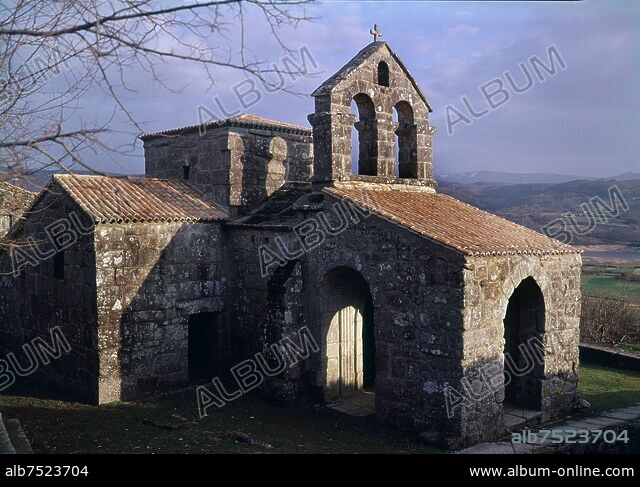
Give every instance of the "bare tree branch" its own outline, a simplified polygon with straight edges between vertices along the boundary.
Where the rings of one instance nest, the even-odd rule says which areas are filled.
[[[200,67],[211,88],[223,69],[239,71],[259,80],[267,87],[280,88],[266,75],[281,74],[300,76],[308,74],[290,66],[281,70],[270,60],[258,60],[252,53],[245,32],[245,21],[256,27],[256,18],[284,52],[292,52],[281,39],[280,30],[308,20],[304,7],[312,0],[214,0],[210,1],[166,0],[96,0],[45,2],[38,0],[18,0],[0,7],[0,180],[26,178],[47,168],[96,170],[96,161],[121,164],[121,158],[133,156],[137,139],[145,123],[127,102],[134,87],[131,81],[134,73],[146,72],[154,84],[171,93],[179,93],[185,86],[176,86],[162,77],[163,65],[173,60]],[[124,131],[131,137],[131,145],[112,147],[107,137],[116,131],[110,125],[116,120],[127,127]],[[87,99],[97,91],[105,94],[98,113]]]

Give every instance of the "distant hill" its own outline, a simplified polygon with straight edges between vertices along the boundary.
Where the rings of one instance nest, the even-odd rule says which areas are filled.
[[[450,195],[468,203],[539,231],[547,224],[561,217],[566,213],[574,215],[579,231],[573,231],[575,238],[573,243],[587,245],[620,244],[627,245],[631,244],[640,245],[640,178],[627,180],[576,180],[560,183],[544,183],[514,184],[479,182],[464,184],[439,180],[438,191]],[[610,205],[609,188],[616,184],[629,206],[629,210],[605,223],[598,223],[592,231],[580,236],[581,230],[587,228],[588,220],[587,216],[581,208],[581,204],[588,203],[593,197],[599,197],[605,204]]]
[[[470,184],[479,182],[492,183],[518,184],[539,183],[563,183],[576,180],[610,180],[623,181],[627,180],[640,179],[640,173],[628,172],[619,175],[606,178],[595,178],[572,175],[549,173],[515,173],[495,171],[482,171],[442,174],[436,176],[437,181],[465,184]]]

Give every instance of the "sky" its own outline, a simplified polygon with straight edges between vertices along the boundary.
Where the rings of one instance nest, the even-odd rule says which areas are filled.
[[[228,112],[241,111],[308,126],[307,115],[313,111],[313,100],[306,96],[372,40],[368,30],[377,22],[384,39],[404,62],[425,93],[433,111],[429,121],[438,129],[434,141],[434,170],[438,174],[484,170],[518,172],[544,172],[601,177],[640,170],[640,91],[640,3],[633,0],[604,1],[589,0],[580,2],[352,2],[346,1],[322,2],[306,10],[315,19],[280,33],[289,48],[312,56],[317,68],[306,57],[313,75],[292,81],[288,86],[299,95],[282,92],[270,93],[258,84],[259,100],[245,109],[232,88],[244,79],[243,74],[224,69],[216,73],[216,86],[210,89],[200,68],[175,61],[161,67],[166,78],[182,87],[181,93],[169,93],[154,85],[143,71],[130,73],[134,90],[123,95],[125,101],[148,132],[198,123],[198,106],[220,115],[216,97]],[[248,17],[245,41],[257,58],[282,65],[283,55],[257,18]],[[143,173],[143,150],[139,144],[134,157],[123,160],[121,167],[97,161],[101,169]],[[509,101],[491,110],[480,88],[490,82],[484,89],[491,93],[502,82]],[[534,56],[550,67],[549,48],[557,54],[555,74],[549,74],[538,68],[545,80],[537,79],[530,60]],[[512,90],[508,77],[520,88],[527,83],[522,66],[534,77],[529,89],[521,93]],[[92,114],[101,112],[101,95],[97,93],[85,105]],[[464,105],[463,96],[476,112],[489,111],[483,116],[475,119]],[[113,145],[125,141],[124,135],[112,136]],[[456,124],[455,110],[467,119]],[[115,118],[114,130],[124,121]],[[503,99],[495,94],[495,103]]]

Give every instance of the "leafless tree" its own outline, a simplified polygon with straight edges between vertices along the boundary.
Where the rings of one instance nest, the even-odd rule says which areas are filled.
[[[125,102],[125,94],[132,90],[130,74],[141,69],[148,73],[153,82],[172,93],[181,90],[174,82],[162,78],[159,68],[168,60],[200,65],[211,86],[223,69],[241,71],[269,85],[275,66],[257,58],[244,40],[247,15],[258,16],[283,50],[290,51],[281,38],[282,26],[295,26],[306,19],[305,4],[311,0],[217,0],[213,1],[165,0],[9,0],[0,4],[0,179],[24,177],[47,168],[96,170],[91,161],[107,157],[117,163],[132,151],[136,136],[143,131],[143,122],[137,119]],[[132,146],[108,147],[104,139],[114,117],[126,118],[126,132],[131,134]],[[84,97],[101,89],[110,114],[106,120],[98,120]]]
[[[588,343],[603,345],[616,345],[625,343],[640,344],[640,318],[637,307],[633,306],[630,298],[618,297],[608,294],[604,294],[597,297],[587,297],[583,300],[581,316],[581,340]]]

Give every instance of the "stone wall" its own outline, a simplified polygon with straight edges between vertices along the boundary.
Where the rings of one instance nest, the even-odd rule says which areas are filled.
[[[54,387],[66,392],[74,399],[95,403],[97,396],[98,368],[97,360],[95,254],[92,222],[72,200],[65,195],[57,184],[52,184],[46,191],[36,208],[23,223],[23,229],[15,235],[14,243],[21,252],[20,261],[27,258],[38,265],[26,265],[15,277],[11,272],[11,262],[8,254],[4,256],[4,267],[0,281],[0,345],[4,355],[12,351],[18,359],[23,369],[27,369],[30,361],[21,347],[37,338],[52,346],[51,329],[59,327],[72,350],[47,364],[40,363],[36,371],[18,382],[26,380],[42,383],[46,389]],[[54,274],[54,255],[60,247],[53,242],[68,243],[64,247],[64,279],[55,279]],[[24,242],[30,237],[35,245],[28,245]],[[75,243],[66,237],[75,235]]]
[[[189,181],[208,198],[229,207],[234,215],[256,206],[286,181],[304,181],[310,178],[312,171],[312,149],[310,136],[271,130],[236,127],[222,127],[209,130],[202,137],[197,131],[180,135],[152,138],[144,141],[146,170],[147,177],[185,179],[185,166],[189,167]]]
[[[0,238],[4,237],[13,223],[15,223],[24,213],[35,198],[36,194],[22,189],[11,184],[0,181]]]
[[[303,326],[307,326],[307,306],[309,289],[304,264],[299,260],[293,260],[276,269],[265,278],[260,274],[259,251],[261,245],[271,246],[276,244],[277,238],[293,249],[296,241],[292,233],[249,226],[228,226],[229,244],[233,250],[230,254],[230,291],[234,297],[232,305],[233,324],[230,337],[236,364],[259,353],[266,353],[270,346],[287,336],[294,337]],[[282,373],[265,381],[261,390],[271,399],[286,403],[302,403],[321,400],[310,380],[308,371],[302,362],[296,366],[288,367]]]
[[[99,364],[100,362],[99,403],[120,400],[128,400],[188,381],[188,321],[190,315],[203,312],[220,312],[224,310],[228,281],[223,259],[224,239],[219,222],[211,223],[138,223],[99,225],[96,230],[96,244]],[[222,316],[218,324],[222,343],[228,343],[225,320]]]
[[[287,401],[324,401],[327,382],[327,312],[332,292],[326,280],[327,274],[336,269],[347,268],[359,273],[368,284],[373,301],[376,372],[376,405],[379,418],[388,423],[419,430],[435,430],[445,437],[460,435],[460,420],[447,421],[444,393],[445,385],[459,382],[461,377],[463,283],[462,278],[463,256],[375,217],[371,216],[355,223],[299,258],[271,271],[266,279],[260,276],[259,249],[262,244],[276,248],[275,237],[280,236],[285,247],[293,252],[301,246],[294,233],[256,227],[230,226],[229,244],[234,248],[232,268],[237,272],[234,278],[235,314],[238,320],[234,341],[242,346],[238,356],[246,356],[264,349],[265,340],[276,341],[283,336],[293,334],[303,326],[307,326],[320,346],[320,352],[268,382],[265,389],[273,397]],[[324,214],[336,225],[332,205],[336,200],[326,196]],[[314,217],[314,213],[304,213],[298,218]]]
[[[309,253],[306,261],[309,289],[319,290],[310,294],[308,307],[309,327],[317,332],[322,346],[324,342],[328,323],[324,311],[331,308],[325,297],[331,294],[324,277],[335,268],[346,267],[356,270],[368,284],[373,301],[376,376],[375,385],[377,417],[382,421],[411,429],[435,431],[446,437],[459,435],[459,425],[447,421],[443,388],[459,378],[461,371],[459,364],[461,351],[462,259],[456,252],[422,238],[374,216],[370,216],[327,241]],[[316,371],[315,382],[319,387],[325,381],[323,360],[315,362]]]
[[[559,255],[518,255],[475,257],[469,258],[464,271],[465,287],[464,310],[464,354],[463,358],[464,376],[476,391],[484,391],[458,411],[462,417],[465,439],[470,443],[492,439],[503,433],[502,417],[504,394],[504,322],[509,299],[522,281],[532,276],[544,297],[544,318],[537,325],[534,337],[543,347],[543,364],[539,369],[536,356],[530,355],[532,367],[537,362],[528,379],[534,404],[530,409],[541,410],[543,420],[554,419],[573,408],[577,397],[581,259],[579,254]]]

